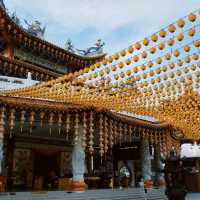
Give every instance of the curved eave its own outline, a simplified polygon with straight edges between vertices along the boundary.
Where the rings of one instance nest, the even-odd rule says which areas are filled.
[[[64,74],[58,73],[57,73],[48,69],[45,68],[45,69],[34,65],[23,62],[19,60],[11,59],[4,56],[0,55],[0,62],[2,66],[10,66],[14,67],[14,66],[18,68],[23,68],[28,69],[28,70],[37,72],[47,74],[52,77],[56,78]]]
[[[52,51],[59,55],[64,61],[66,58],[66,61],[71,58],[78,59],[82,61],[87,61],[96,62],[104,58],[107,55],[104,53],[91,56],[84,56],[78,55],[66,50],[51,43],[45,40],[43,40],[28,33],[16,24],[13,21],[6,12],[7,11],[3,10],[0,6],[0,29],[5,28],[5,23],[7,23],[7,29],[10,34],[11,32],[11,36],[14,41],[18,43],[20,42],[16,39],[19,37],[14,36],[13,33],[14,32],[19,35],[20,33],[24,38],[28,38],[25,40],[32,40],[34,44],[34,45],[39,44],[43,46],[45,45],[45,49],[49,55],[53,54]],[[30,45],[30,49],[32,46],[33,45]],[[20,38],[20,40],[25,41]]]
[[[104,113],[108,116],[112,118],[121,122],[127,123],[131,125],[140,126],[144,127],[158,129],[167,128],[171,127],[165,122],[152,122],[136,118],[114,113],[110,111],[106,110],[98,110],[94,108],[90,107],[86,107],[78,105],[72,104],[67,104],[63,102],[53,101],[42,99],[34,99],[34,102],[32,98],[14,97],[0,95],[0,104],[5,104],[11,106],[20,107],[24,107],[32,109],[42,109],[53,110],[57,112],[60,111],[60,112],[77,110],[86,111],[94,110],[97,113]]]

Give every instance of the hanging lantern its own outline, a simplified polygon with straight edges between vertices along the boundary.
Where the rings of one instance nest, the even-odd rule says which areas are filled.
[[[87,145],[86,146],[86,141],[87,137],[86,139],[87,131],[87,118],[86,117],[87,115],[85,111],[83,114],[83,131],[82,142],[82,146],[84,150],[85,150],[85,149]]]
[[[103,132],[103,118],[102,114],[100,114],[99,123],[99,136],[100,134],[99,139],[100,145],[99,143],[100,149],[100,151],[99,151],[101,158],[101,162],[102,160],[102,159],[104,152],[104,145],[103,141],[104,143]]]
[[[127,55],[126,54],[126,49],[125,51],[124,49],[120,51],[120,55],[123,56]]]
[[[20,132],[22,133],[23,128],[25,120],[25,111],[23,111],[25,110],[21,111],[20,124]]]
[[[134,44],[134,47],[138,50],[142,49],[141,48],[141,44],[138,42]]]
[[[69,138],[70,122],[70,114],[67,114],[66,123],[66,140],[70,139]]]
[[[173,38],[169,38],[167,42],[167,43],[169,46],[173,46],[174,44],[174,39]]]
[[[141,54],[142,58],[146,58],[148,55],[146,51],[143,51]]]
[[[158,38],[159,37],[155,34],[154,33],[151,37],[151,39],[153,42],[157,42]]]
[[[143,43],[144,46],[148,46],[149,42],[148,38],[144,38]]]
[[[166,47],[165,46],[164,43],[160,43],[158,46],[159,49],[162,50]]]
[[[160,30],[159,34],[160,36],[160,37],[164,38],[166,35],[166,31],[164,30]]]
[[[170,60],[171,59],[171,55],[172,54],[169,53],[165,54],[165,58],[166,60]]]
[[[169,24],[168,30],[169,32],[174,33],[176,29],[176,28],[172,23],[170,26]]]
[[[90,133],[89,138],[89,151],[90,155],[92,155],[94,150],[93,145],[94,144],[93,139],[94,138],[93,133],[94,132],[93,125],[93,112],[90,112],[89,125],[89,135]]]
[[[196,19],[196,15],[192,13],[188,16],[188,20],[191,22],[194,22]]]
[[[9,119],[9,123],[10,133],[10,137],[12,137],[13,131],[15,124],[15,109],[11,109]]]
[[[178,41],[182,41],[184,39],[184,35],[181,33],[176,36],[176,37]]]
[[[183,28],[185,24],[185,21],[182,19],[180,19],[177,21],[177,25],[181,28]]]
[[[40,127],[43,127],[43,122],[45,114],[44,112],[40,112],[39,117],[40,115]]]
[[[134,49],[131,45],[128,49],[128,51],[130,54],[133,53]]]
[[[200,40],[197,40],[193,42],[193,45],[196,47],[200,47]]]
[[[109,138],[110,144],[110,149],[112,149],[114,143],[113,140],[113,131],[114,133],[113,128],[113,122],[114,121],[110,120],[110,125],[109,123],[110,127],[110,140]]]
[[[176,57],[178,57],[180,54],[179,50],[175,49],[177,50],[174,50],[173,55]]]
[[[190,50],[190,46],[186,45],[185,47],[184,45],[184,50],[185,52],[189,52]]]
[[[59,114],[58,117],[58,124],[59,136],[61,132],[62,120],[62,114]]]
[[[151,54],[154,54],[156,52],[156,48],[154,47],[153,47],[149,50]]]
[[[50,114],[49,121],[49,129],[50,133],[49,131],[51,137],[52,133],[52,129],[53,121],[54,113],[51,112]]]
[[[189,36],[193,37],[195,34],[195,30],[196,29],[193,28],[189,29],[188,34]]]

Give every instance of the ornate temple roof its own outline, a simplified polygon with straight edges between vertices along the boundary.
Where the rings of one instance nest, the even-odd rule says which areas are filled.
[[[7,42],[11,41],[15,43],[15,45],[20,45],[27,49],[30,49],[31,51],[35,51],[40,54],[44,54],[48,56],[49,58],[56,59],[60,61],[76,65],[77,67],[82,66],[86,67],[87,66],[91,65],[96,62],[101,60],[105,57],[105,53],[96,54],[92,54],[88,56],[81,55],[68,50],[64,49],[53,44],[39,37],[35,36],[27,31],[22,27],[16,24],[15,20],[11,19],[11,18],[6,11],[1,5],[0,8],[0,34],[1,38]]]

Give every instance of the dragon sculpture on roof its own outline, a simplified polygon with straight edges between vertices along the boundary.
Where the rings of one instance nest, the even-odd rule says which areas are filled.
[[[42,38],[44,37],[45,29],[46,31],[46,26],[42,27],[41,26],[41,22],[37,21],[37,20],[30,23],[26,20],[24,20],[24,21],[27,26],[27,27],[26,31],[30,34],[37,37]]]
[[[6,10],[5,5],[3,0],[0,0],[0,7],[4,9],[5,11],[5,8]]]

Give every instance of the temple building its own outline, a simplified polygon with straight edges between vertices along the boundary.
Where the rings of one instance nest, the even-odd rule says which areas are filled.
[[[115,112],[111,110],[99,110],[93,107],[89,108],[71,103],[67,104],[59,101],[52,101],[41,98],[34,99],[22,97],[16,97],[0,94],[0,152],[2,191],[55,189],[66,190],[70,188],[77,190],[81,190],[86,187],[85,182],[90,187],[98,188],[120,186],[136,186],[143,179],[146,185],[157,184],[162,184],[163,176],[160,172],[162,165],[161,159],[165,159],[172,147],[176,148],[178,144],[174,130],[168,123],[150,119],[143,116],[133,116],[126,113]],[[82,70],[104,59],[105,55],[102,50],[102,45],[100,39],[95,46],[83,51],[75,49],[69,40],[66,49],[57,46],[45,40],[44,35],[45,27],[41,27],[40,22],[27,23],[27,28],[23,28],[19,23],[16,16],[9,16],[4,6],[0,4],[0,90],[20,88],[53,80],[63,75]]]

